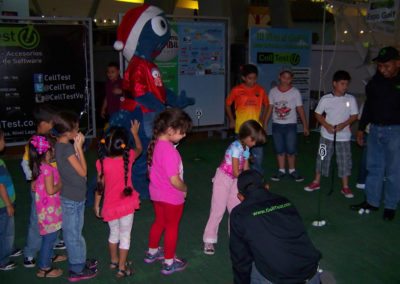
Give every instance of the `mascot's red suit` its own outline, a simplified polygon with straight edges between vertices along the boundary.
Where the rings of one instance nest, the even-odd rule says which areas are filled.
[[[170,27],[163,11],[156,7],[145,4],[142,6],[129,10],[124,16],[118,28],[117,35],[117,40],[114,45],[115,50],[122,51],[123,56],[129,63],[124,75],[123,86],[125,93],[125,98],[121,105],[121,110],[115,114],[110,118],[110,126],[125,127],[128,131],[130,127],[130,121],[135,119],[141,122],[141,127],[139,134],[145,151],[152,135],[152,123],[155,117],[160,111],[164,110],[166,105],[182,108],[195,103],[193,99],[186,97],[184,91],[178,96],[164,86],[159,69],[153,62],[154,58],[158,55],[167,43],[170,37]],[[141,199],[149,199],[146,157],[144,152],[135,163],[132,169],[132,179],[135,189],[140,193]]]

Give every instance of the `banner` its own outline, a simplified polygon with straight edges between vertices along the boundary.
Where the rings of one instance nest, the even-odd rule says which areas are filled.
[[[366,19],[366,21],[371,23],[378,22],[391,21],[395,21],[396,17],[399,12],[399,0],[370,0],[369,3],[369,7]]]
[[[290,69],[294,75],[293,84],[301,93],[303,102],[303,106],[308,120],[309,113],[310,91],[310,85],[311,45],[311,32],[302,30],[290,29],[268,28],[251,28],[249,40],[249,62],[253,64],[257,65],[259,73],[257,82],[264,87],[267,92],[278,84],[278,77],[280,72],[284,69]],[[298,130],[302,132],[302,125],[300,121],[298,123]],[[270,128],[267,132],[271,133]]]
[[[80,122],[86,131],[94,131],[94,119],[90,119],[89,110],[91,89],[89,51],[88,29],[83,25],[29,24],[0,23],[0,126],[5,133],[6,142],[11,145],[22,144],[36,131],[32,116],[32,111],[37,104],[47,103],[53,105],[59,109],[68,109],[82,115],[86,113],[85,120]]]

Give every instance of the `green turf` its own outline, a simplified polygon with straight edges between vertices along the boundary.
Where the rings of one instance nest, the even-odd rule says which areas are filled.
[[[271,190],[287,197],[298,207],[310,235],[317,248],[323,253],[321,268],[331,272],[338,283],[400,283],[400,270],[398,266],[400,238],[399,215],[393,222],[384,222],[381,217],[382,212],[361,216],[348,209],[349,204],[360,202],[363,198],[360,190],[354,188],[357,165],[361,152],[358,147],[353,146],[354,174],[350,182],[356,197],[352,200],[345,199],[340,193],[340,181],[336,178],[334,182],[334,191],[331,196],[327,196],[330,187],[331,179],[323,179],[321,195],[321,216],[328,222],[324,228],[313,228],[310,223],[317,218],[318,192],[305,192],[302,187],[313,178],[318,136],[314,132],[310,138],[299,137],[298,171],[307,178],[303,183],[296,183],[288,179],[278,182],[271,182]],[[95,218],[90,208],[86,210],[84,231],[89,257],[96,257],[100,261],[98,277],[85,283],[196,283],[233,283],[228,249],[227,218],[223,219],[220,227],[219,242],[214,256],[207,256],[202,253],[202,233],[208,217],[212,186],[211,179],[231,140],[211,139],[201,138],[184,141],[179,147],[184,163],[185,177],[189,190],[183,218],[181,222],[177,254],[189,260],[189,266],[185,271],[168,276],[160,275],[160,263],[148,265],[142,261],[147,245],[147,238],[150,225],[153,219],[153,211],[149,201],[143,201],[140,210],[135,215],[129,258],[133,260],[136,273],[133,277],[120,280],[115,279],[114,273],[108,269],[109,259],[107,249],[108,226]],[[12,174],[17,191],[16,244],[21,249],[24,245],[28,222],[29,202],[29,187],[24,180],[19,165],[19,158],[7,157],[6,162]],[[22,264],[22,257],[15,259],[20,266],[13,271],[0,272],[0,283],[44,283],[34,275],[37,269],[25,269]],[[276,166],[271,140],[265,147],[265,158],[264,162],[265,174],[268,180]],[[89,180],[94,174],[95,150],[88,152]],[[51,283],[66,283],[66,264],[59,265],[64,271],[62,278],[45,281]]]

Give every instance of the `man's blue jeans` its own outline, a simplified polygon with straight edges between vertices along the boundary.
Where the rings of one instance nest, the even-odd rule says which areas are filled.
[[[63,222],[62,225],[64,242],[65,242],[67,249],[69,266],[69,270],[78,273],[82,271],[85,266],[86,258],[86,245],[85,240],[82,235],[82,231],[84,222],[85,201],[81,201],[79,202],[68,199],[64,197],[61,197],[62,213]]]
[[[254,263],[253,262],[251,276],[251,280],[250,284],[274,284],[274,283],[265,278],[257,269]],[[308,281],[303,283],[312,284],[320,284],[320,274],[318,271],[311,279],[305,280]]]
[[[42,237],[39,233],[39,229],[38,220],[35,202],[35,192],[31,191],[31,206],[29,223],[28,228],[28,232],[26,240],[26,245],[23,250],[24,256],[25,257],[35,258],[37,253],[40,249],[42,241]]]
[[[43,269],[51,267],[52,261],[51,259],[53,255],[53,248],[56,241],[58,235],[58,231],[51,233],[42,236],[42,241],[38,262],[39,268]]]
[[[5,208],[0,208],[0,265],[4,265],[8,263],[9,261],[9,256],[11,255],[14,245],[15,229],[14,220],[14,216],[10,217],[7,212],[6,208],[4,207]]]
[[[253,163],[251,166],[251,168],[257,170],[260,174],[264,175],[264,171],[262,167],[263,155],[263,146],[265,145],[256,145],[250,149],[250,151],[253,157]]]
[[[379,207],[384,189],[384,207],[388,209],[396,209],[398,203],[400,199],[400,156],[399,152],[400,146],[400,125],[383,126],[372,124],[370,130],[368,138],[367,159],[367,167],[368,173],[365,187],[367,202],[373,206]]]

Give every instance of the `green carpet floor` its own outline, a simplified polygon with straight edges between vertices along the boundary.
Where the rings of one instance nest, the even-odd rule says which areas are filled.
[[[357,146],[353,145],[354,174],[350,181],[356,198],[348,200],[340,194],[340,180],[335,178],[333,195],[327,196],[331,181],[328,177],[322,181],[321,202],[321,214],[328,224],[321,228],[313,228],[310,223],[317,218],[318,192],[305,192],[303,188],[313,177],[318,138],[315,132],[310,138],[299,137],[298,171],[307,178],[303,183],[296,183],[288,179],[280,182],[271,182],[271,190],[287,197],[298,207],[311,238],[323,255],[320,267],[331,273],[338,283],[400,283],[400,224],[400,215],[391,222],[383,222],[382,217],[382,210],[374,214],[360,216],[348,209],[349,205],[363,200],[363,193],[355,187],[355,178],[361,151]],[[202,233],[208,217],[212,187],[211,179],[230,141],[216,138],[189,138],[178,146],[184,160],[185,179],[189,187],[187,202],[181,224],[177,254],[189,260],[189,267],[183,272],[168,276],[160,275],[160,263],[148,265],[142,261],[147,245],[147,237],[153,217],[152,207],[149,201],[143,201],[140,211],[136,212],[129,258],[133,260],[136,273],[133,277],[117,280],[113,272],[108,269],[109,259],[107,249],[108,225],[95,218],[91,208],[86,209],[84,232],[89,257],[96,257],[100,261],[98,277],[85,283],[144,283],[148,284],[163,283],[210,283],[225,284],[232,283],[231,267],[228,248],[227,221],[226,216],[220,226],[219,239],[215,256],[205,256],[202,251]],[[5,160],[13,177],[17,192],[16,231],[16,246],[23,249],[27,229],[29,206],[29,185],[25,182],[19,166],[20,158],[7,156]],[[20,265],[17,269],[7,272],[0,272],[0,283],[66,283],[67,267],[64,262],[58,266],[65,270],[62,278],[41,280],[35,277],[36,269],[23,268],[21,256],[15,260]],[[265,158],[264,162],[265,174],[268,180],[276,166],[271,140],[265,147]],[[88,152],[89,180],[94,176],[95,149]]]

